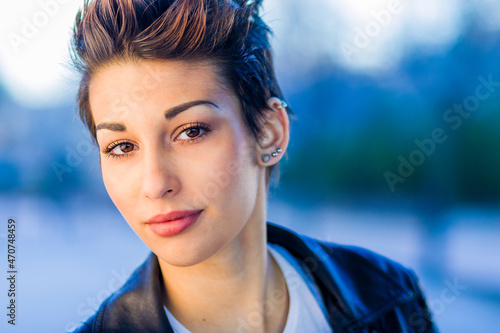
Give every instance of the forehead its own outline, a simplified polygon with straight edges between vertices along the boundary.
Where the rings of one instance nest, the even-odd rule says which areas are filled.
[[[134,109],[159,101],[173,105],[185,102],[189,99],[232,93],[223,82],[216,64],[212,61],[196,61],[162,60],[154,60],[127,60],[114,62],[100,68],[93,74],[89,84],[89,101],[93,113],[111,112],[123,114],[128,109]]]

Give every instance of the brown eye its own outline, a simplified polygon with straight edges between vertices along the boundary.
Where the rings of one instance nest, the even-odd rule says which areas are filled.
[[[210,125],[203,123],[197,123],[189,125],[188,125],[182,129],[181,133],[177,136],[176,141],[178,140],[182,142],[186,142],[193,143],[200,139],[210,132],[212,131],[212,127]]]
[[[132,151],[133,149],[133,145],[129,143],[124,143],[119,146],[122,152],[124,153],[128,153]]]
[[[111,151],[112,155],[124,155],[131,152],[135,149],[135,145],[131,143],[129,143],[125,142],[127,143],[122,143],[115,146]]]
[[[194,138],[201,134],[201,129],[199,128],[191,128],[186,131],[186,135],[191,138]]]

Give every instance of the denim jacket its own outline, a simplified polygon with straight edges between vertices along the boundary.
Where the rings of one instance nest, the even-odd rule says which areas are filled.
[[[319,241],[293,232],[285,228],[271,223],[267,223],[268,243],[280,245],[294,256],[317,286],[323,301],[329,323],[334,333],[434,333],[438,331],[434,324],[415,275],[412,271],[395,262],[377,254],[361,248]],[[143,264],[137,268],[126,283],[103,302],[97,312],[86,321],[75,333],[124,332],[173,333],[164,310],[161,298],[161,273],[156,255],[152,252]]]

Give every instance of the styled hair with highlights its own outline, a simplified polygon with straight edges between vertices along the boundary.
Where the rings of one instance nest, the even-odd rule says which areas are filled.
[[[273,96],[284,99],[275,75],[269,38],[271,31],[258,14],[263,0],[85,0],[83,8],[78,11],[74,25],[71,55],[74,67],[82,74],[77,99],[80,116],[96,143],[96,129],[89,101],[89,82],[93,75],[99,68],[120,60],[161,59],[170,59],[187,61],[212,60],[216,65],[217,71],[240,100],[246,125],[259,143],[262,138],[265,112],[271,111],[267,105],[267,99]],[[266,168],[266,184],[274,174],[276,184],[279,178],[279,168],[277,164]],[[292,115],[292,111],[287,107],[287,112]]]

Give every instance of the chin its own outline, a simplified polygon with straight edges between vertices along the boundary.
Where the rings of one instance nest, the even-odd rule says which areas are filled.
[[[204,249],[197,246],[193,248],[189,247],[177,248],[169,252],[169,247],[160,247],[157,251],[151,250],[157,255],[158,259],[172,266],[181,267],[188,267],[196,265],[201,263],[205,261],[214,255],[217,251],[213,248],[206,248]]]
[[[179,257],[165,256],[160,253],[155,253],[160,261],[161,261],[171,266],[180,267],[191,267],[196,265],[206,260],[207,258],[200,256],[193,255],[188,257]]]
[[[147,241],[143,239],[148,247],[155,253],[160,260],[170,265],[178,267],[187,267],[196,265],[205,261],[211,257],[221,249],[224,245],[221,239],[217,240],[209,237],[202,238],[198,237],[189,237],[197,235],[187,233],[182,235],[178,235],[171,238],[161,238]]]

